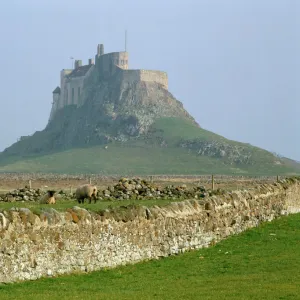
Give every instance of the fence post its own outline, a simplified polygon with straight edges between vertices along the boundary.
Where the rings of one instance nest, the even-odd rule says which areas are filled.
[[[89,178],[89,184],[93,183],[92,182],[91,178]]]
[[[211,181],[212,186],[211,187],[213,191],[214,189],[214,175],[212,175],[211,179],[212,177],[212,183]]]
[[[31,190],[32,187],[31,180],[29,180],[29,187]]]

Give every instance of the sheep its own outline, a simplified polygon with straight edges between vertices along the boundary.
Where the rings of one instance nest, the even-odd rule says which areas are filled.
[[[83,184],[77,188],[75,193],[76,197],[77,200],[79,204],[82,203],[84,203],[85,198],[87,198],[89,199],[89,203],[91,203],[93,197],[94,199],[94,203],[96,203],[97,197],[97,187],[91,184]]]
[[[48,190],[46,194],[45,194],[41,197],[39,202],[42,204],[54,204],[56,203],[55,196],[54,198],[55,191],[51,190]]]

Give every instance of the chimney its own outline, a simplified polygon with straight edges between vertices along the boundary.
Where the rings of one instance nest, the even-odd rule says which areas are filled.
[[[100,55],[104,55],[104,45],[102,44],[100,44]]]
[[[88,61],[89,66],[90,65],[93,65],[94,63],[94,61],[91,57]]]
[[[97,55],[100,56],[104,54],[104,45],[102,44],[98,44],[97,49]]]
[[[82,66],[82,60],[75,60],[75,64],[74,68],[76,69],[81,66]]]

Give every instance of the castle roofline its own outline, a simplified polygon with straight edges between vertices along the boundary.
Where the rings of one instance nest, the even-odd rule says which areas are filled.
[[[75,69],[69,74],[67,76],[68,78],[72,78],[79,77],[87,75],[86,74],[93,65],[94,64],[92,64],[88,65],[80,66]]]
[[[58,86],[54,89],[53,94],[60,94],[61,90],[59,86]]]
[[[126,51],[114,51],[116,52],[111,52],[100,55],[102,56],[109,55],[123,53],[129,53]]]

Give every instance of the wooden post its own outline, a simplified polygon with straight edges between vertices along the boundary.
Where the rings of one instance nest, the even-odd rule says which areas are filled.
[[[214,190],[214,175],[212,175],[211,186],[212,190]]]
[[[70,194],[72,194],[72,186],[70,186]]]
[[[31,190],[32,187],[31,180],[29,180],[29,187]]]
[[[93,183],[92,182],[91,178],[89,178],[89,184]]]

